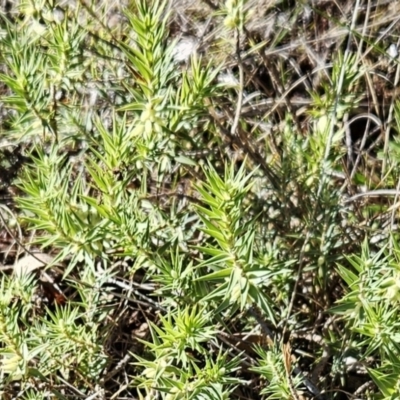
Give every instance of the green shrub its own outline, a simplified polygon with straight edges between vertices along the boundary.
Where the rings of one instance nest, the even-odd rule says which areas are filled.
[[[10,256],[15,266],[3,268],[0,286],[0,363],[2,395],[28,399],[69,398],[214,399],[242,398],[297,399],[303,398],[340,399],[343,391],[373,399],[394,399],[399,395],[398,294],[398,238],[394,231],[379,242],[374,221],[390,212],[393,227],[398,203],[388,204],[383,195],[397,196],[398,163],[396,139],[387,140],[377,156],[383,159],[379,184],[362,145],[358,154],[353,154],[349,121],[362,105],[370,71],[359,53],[351,54],[350,45],[338,46],[318,85],[309,85],[307,110],[293,109],[289,93],[308,78],[293,79],[300,67],[273,57],[274,47],[287,46],[287,36],[307,7],[300,2],[270,40],[261,40],[252,25],[253,2],[229,1],[211,14],[218,38],[203,51],[201,40],[186,43],[196,45],[188,59],[179,54],[179,38],[173,38],[171,20],[175,16],[172,4],[139,0],[128,4],[117,26],[110,23],[114,5],[81,3],[63,8],[49,0],[21,3],[18,11],[1,19],[2,139],[8,147],[16,145],[25,165],[9,182],[18,192],[14,203],[0,208],[3,229],[25,252],[52,254],[48,261],[23,267],[18,253]],[[256,71],[266,69],[278,98],[265,112],[268,91]],[[380,194],[380,201],[360,209],[359,200]],[[393,129],[399,129],[399,104],[392,103]],[[355,32],[354,19],[349,31],[349,43],[365,40]],[[384,54],[378,40],[363,54]],[[350,191],[366,183],[370,191],[360,195]],[[325,14],[313,8],[316,19]],[[352,374],[358,377],[353,388]]]

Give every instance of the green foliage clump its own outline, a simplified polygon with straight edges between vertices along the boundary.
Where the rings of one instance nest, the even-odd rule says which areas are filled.
[[[1,138],[0,171],[11,175],[0,179],[0,194],[6,189],[15,192],[9,205],[0,205],[0,243],[12,241],[4,253],[0,285],[0,393],[8,398],[43,399],[51,398],[228,399],[341,399],[344,392],[370,399],[395,399],[399,394],[399,361],[398,306],[400,287],[398,236],[396,232],[398,167],[397,140],[390,129],[399,131],[400,104],[392,101],[385,124],[371,112],[360,113],[372,77],[366,57],[385,54],[381,45],[359,35],[353,21],[346,34],[348,44],[338,43],[328,62],[314,69],[311,64],[320,61],[306,41],[289,56],[282,50],[292,48],[287,36],[302,29],[316,31],[321,17],[343,29],[340,21],[301,2],[292,7],[283,1],[272,33],[259,30],[254,10],[262,2],[229,0],[219,7],[205,0],[210,10],[204,22],[204,9],[191,16],[203,32],[191,43],[173,32],[179,13],[171,2],[130,1],[119,15],[114,5],[81,2],[66,7],[49,0],[34,0],[1,17],[0,32]],[[352,125],[361,118],[366,121],[365,134],[358,139]],[[369,129],[372,121],[385,135],[383,146]],[[299,99],[291,93],[300,86],[306,97]],[[351,50],[354,44],[370,47],[363,53]],[[269,6],[263,11],[270,16],[276,15]],[[117,24],[111,23],[110,13],[119,18]],[[307,66],[303,54],[311,54]],[[395,196],[393,205],[385,196]]]

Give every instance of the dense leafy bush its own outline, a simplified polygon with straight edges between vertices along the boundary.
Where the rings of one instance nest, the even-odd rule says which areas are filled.
[[[0,190],[13,194],[1,207],[3,264],[0,295],[0,321],[1,393],[6,398],[43,399],[47,398],[234,399],[238,398],[299,399],[395,399],[399,395],[399,249],[396,228],[399,162],[397,133],[400,126],[400,107],[388,82],[396,87],[399,77],[397,56],[372,22],[382,10],[377,6],[358,4],[341,19],[333,3],[325,10],[304,3],[265,5],[261,2],[230,0],[219,6],[210,1],[183,12],[182,4],[136,1],[122,7],[99,2],[56,3],[48,0],[33,0],[6,11],[1,20],[1,139]],[[306,32],[322,29],[329,24],[328,34],[309,41]],[[275,18],[269,30],[259,26],[268,17]],[[399,35],[393,22],[384,35]],[[181,27],[186,14],[192,18],[190,28]],[[366,17],[363,31],[357,25],[357,18]],[[385,84],[378,80],[385,71]]]

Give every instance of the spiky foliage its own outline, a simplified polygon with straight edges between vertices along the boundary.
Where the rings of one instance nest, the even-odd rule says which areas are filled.
[[[1,20],[0,62],[1,112],[0,192],[12,194],[0,208],[3,261],[0,289],[0,389],[5,398],[43,399],[53,397],[171,399],[299,398],[342,399],[344,394],[372,399],[391,399],[399,397],[398,293],[399,289],[397,215],[399,158],[396,134],[400,125],[400,106],[395,101],[399,74],[397,56],[389,38],[397,34],[392,6],[357,2],[347,9],[328,2],[326,7],[298,2],[270,3],[229,0],[216,6],[211,0],[188,8],[186,3],[137,0],[123,5],[98,2],[65,5],[47,0],[32,0],[6,12]],[[382,14],[390,15],[384,35],[376,22]],[[177,30],[186,22],[186,32],[182,38]]]

